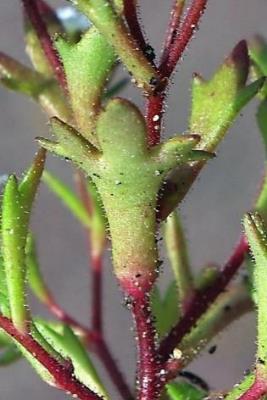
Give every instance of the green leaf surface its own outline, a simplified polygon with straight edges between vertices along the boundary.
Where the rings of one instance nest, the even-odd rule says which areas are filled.
[[[244,219],[244,223],[245,231],[249,244],[255,263],[255,270],[253,276],[254,278],[255,292],[257,303],[257,315],[258,337],[258,343],[257,358],[263,361],[264,366],[267,362],[267,314],[266,312],[267,308],[267,298],[266,294],[267,290],[267,236],[265,227],[262,219],[258,213],[247,214]]]
[[[49,299],[49,292],[40,270],[38,259],[35,242],[33,236],[29,233],[27,240],[26,249],[25,251],[26,255],[27,275],[27,279],[31,289],[35,295],[42,303],[46,303]]]
[[[12,344],[11,344],[8,346],[0,351],[0,367],[4,367],[14,363],[15,362],[21,358],[21,353],[18,349],[16,345]]]
[[[52,174],[51,172],[45,171],[42,178],[43,181],[48,187],[62,202],[69,211],[71,211],[72,215],[85,226],[90,229],[92,222],[91,218],[82,202],[73,190],[69,187],[61,180],[57,177]]]
[[[193,80],[192,103],[192,111],[189,130],[201,135],[201,140],[198,146],[201,149],[213,151],[224,136],[226,132],[240,111],[257,93],[261,88],[265,79],[254,82],[248,86],[245,85],[248,74],[248,60],[247,47],[245,42],[240,42],[223,64],[209,81],[205,81],[196,75]]]
[[[108,396],[92,363],[85,349],[77,337],[69,327],[65,326],[61,334],[57,332],[46,324],[37,321],[37,326],[40,331],[52,346],[56,348],[59,353],[61,353],[64,358],[69,358],[72,362],[74,368],[74,372],[77,378],[84,384],[92,390],[107,399]]]
[[[72,0],[79,10],[85,14],[94,24],[99,31],[106,39],[108,43],[111,43],[119,57],[126,66],[137,82],[138,86],[143,88],[147,92],[153,92],[155,88],[155,83],[159,84],[159,78],[156,71],[148,61],[145,56],[131,36],[123,20],[113,7],[112,4],[103,0],[93,0],[89,2],[85,0]]]
[[[255,378],[254,374],[249,374],[249,375],[245,377],[243,381],[234,387],[228,394],[225,398],[225,400],[237,400],[250,388],[253,383],[255,379]]]
[[[173,212],[167,219],[164,225],[164,236],[167,250],[167,254],[175,277],[178,291],[179,295],[179,301],[182,310],[184,304],[190,295],[193,289],[193,277],[190,265],[189,260],[187,249],[187,245],[184,234],[182,224],[178,215],[177,212]]]
[[[18,186],[19,193],[20,197],[21,206],[23,207],[24,211],[24,217],[25,219],[24,224],[27,225],[29,221],[30,214],[35,197],[38,189],[43,172],[46,159],[46,153],[45,149],[40,149],[36,155],[34,160],[32,164],[28,170],[24,175],[21,181]]]
[[[27,232],[27,227],[25,223],[24,208],[20,196],[16,177],[12,175],[7,181],[3,195],[2,212],[2,245],[3,259],[5,267],[5,272],[12,320],[17,329],[24,333],[27,329],[28,311],[26,306],[25,283],[26,266],[25,263],[25,248]]]
[[[96,145],[97,141],[94,135],[96,117],[100,110],[101,101],[105,85],[116,61],[116,57],[111,46],[101,34],[93,27],[86,32],[78,43],[72,44],[62,38],[58,38],[56,45],[63,62],[66,75],[72,108],[77,126],[84,137],[88,138]]]
[[[179,309],[179,297],[177,287],[175,281],[172,281],[165,292],[162,296],[159,289],[156,285],[151,295],[151,305],[153,314],[155,317],[155,324],[157,332],[161,338],[162,337],[169,332],[170,329],[174,326],[178,319],[180,314]]]
[[[202,390],[186,382],[176,382],[167,385],[167,392],[171,400],[203,400],[206,396],[207,394]]]

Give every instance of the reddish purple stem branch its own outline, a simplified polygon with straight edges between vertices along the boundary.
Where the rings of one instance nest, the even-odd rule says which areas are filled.
[[[63,66],[56,49],[50,36],[41,14],[40,9],[37,4],[37,0],[21,0],[24,8],[25,13],[29,19],[39,39],[44,52],[54,72],[56,78],[63,90],[66,92],[67,88],[66,79]]]
[[[186,334],[190,331],[197,321],[214,301],[225,289],[240,267],[248,250],[248,245],[244,236],[242,236],[232,255],[227,262],[219,275],[213,285],[200,292],[199,291],[195,293],[185,315],[163,340],[160,346],[160,357],[165,362],[184,336]]]
[[[92,309],[92,327],[93,331],[100,333],[102,332],[103,324],[103,317],[102,319],[103,311],[102,303],[103,285],[102,262],[101,257],[91,257],[92,281],[92,304],[93,302]]]
[[[124,0],[124,15],[129,28],[129,30],[132,36],[136,41],[139,45],[140,49],[146,52],[147,46],[141,27],[138,20],[136,1],[134,0]]]
[[[263,380],[256,377],[255,381],[252,385],[244,394],[240,396],[238,400],[260,400],[262,397],[263,396],[267,394],[267,385],[266,381]]]
[[[77,398],[81,400],[101,400],[101,398],[96,394],[79,382],[73,375],[73,371],[67,368],[55,359],[41,347],[39,343],[34,340],[29,334],[25,335],[22,334],[17,330],[9,319],[1,315],[0,316],[0,327],[8,334],[12,337],[34,356],[48,371],[54,378],[56,387],[66,392],[71,394]]]
[[[159,382],[160,376],[160,363],[159,365],[156,344],[155,329],[153,325],[153,319],[150,310],[150,303],[148,294],[133,301],[132,310],[136,328],[138,356],[138,368],[137,372],[138,386],[138,400],[157,400],[160,395],[160,386]]]
[[[163,76],[168,77],[171,75],[175,68],[182,55],[193,35],[198,26],[200,19],[204,12],[207,4],[208,0],[193,0],[192,4],[188,12],[177,36],[175,37],[172,45],[169,49],[169,53],[160,68],[160,70]]]
[[[179,2],[179,4],[177,0],[174,0],[173,7],[172,5],[171,17],[169,23],[168,29],[166,35],[165,42],[163,47],[163,51],[161,59],[161,64],[163,64],[168,56],[171,48],[176,37],[178,33],[178,31],[180,24],[184,6],[184,2]]]

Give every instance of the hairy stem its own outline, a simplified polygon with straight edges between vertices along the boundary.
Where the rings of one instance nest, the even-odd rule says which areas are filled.
[[[22,334],[17,330],[9,319],[1,315],[0,316],[0,327],[9,335],[13,338],[19,343],[28,351],[44,366],[53,377],[55,381],[55,386],[59,389],[71,394],[77,398],[81,400],[100,400],[101,398],[96,394],[82,384],[73,376],[73,372],[71,368],[67,368],[55,359],[41,347],[39,343],[34,340],[29,334],[26,335]]]
[[[133,301],[132,310],[136,328],[138,356],[138,368],[137,372],[138,386],[138,400],[155,400],[159,398],[160,394],[159,385],[160,369],[160,365],[157,357],[156,342],[155,329],[153,325],[153,320],[150,309],[149,295],[145,295]]]
[[[197,291],[193,297],[191,303],[188,307],[186,314],[184,316],[170,332],[166,338],[162,342],[160,348],[160,355],[163,360],[167,360],[170,355],[181,340],[185,334],[189,333],[191,329],[208,308],[214,301],[225,289],[240,267],[244,260],[245,255],[248,250],[248,245],[246,240],[243,235],[233,253],[223,268],[212,286],[207,288],[202,291]]]
[[[185,3],[185,0],[174,0],[171,12],[171,15],[169,23],[163,48],[163,51],[161,59],[161,64],[163,64],[168,56],[171,48],[176,37],[177,37],[178,31],[181,21],[181,19]]]
[[[26,14],[27,15],[37,34],[44,52],[53,69],[56,78],[63,90],[66,92],[67,90],[66,80],[63,66],[49,34],[45,23],[44,22],[38,6],[36,0],[21,0]]]
[[[147,46],[138,18],[136,0],[124,0],[124,15],[128,25],[130,33],[134,38],[138,44],[141,50],[145,53],[147,48]]]
[[[265,395],[267,392],[267,388],[266,381],[258,378],[256,377],[255,381],[252,385],[244,394],[240,396],[238,400],[260,400],[264,394]]]
[[[179,34],[175,38],[172,45],[169,49],[169,53],[168,54],[161,65],[160,70],[162,75],[168,77],[171,75],[175,68],[182,55],[193,35],[198,26],[200,19],[204,12],[207,4],[208,0],[193,0],[192,4],[189,10],[181,27]]]

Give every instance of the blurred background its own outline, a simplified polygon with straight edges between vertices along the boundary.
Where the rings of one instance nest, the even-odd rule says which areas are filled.
[[[263,170],[263,151],[255,120],[256,99],[244,111],[219,149],[217,158],[209,163],[182,205],[181,209],[193,264],[196,271],[211,260],[221,264],[230,253],[241,229],[240,221],[244,212],[250,208],[256,193]],[[209,76],[240,39],[251,38],[255,32],[267,36],[267,0],[211,0],[202,22],[200,29],[178,68],[169,95],[169,105],[166,117],[165,131],[168,136],[186,129],[189,110],[191,78],[193,72],[200,72],[205,78]],[[58,301],[79,320],[86,323],[90,315],[90,278],[88,270],[85,232],[53,195],[43,185],[34,209],[33,228],[38,238],[40,259],[44,273]],[[31,161],[37,148],[33,137],[47,135],[47,118],[33,102],[28,99],[0,88],[0,174],[21,173]],[[229,388],[241,378],[244,370],[252,365],[255,351],[254,315],[248,315],[236,323],[214,342],[219,348],[212,356],[206,350],[201,357],[190,366],[191,370],[205,378],[212,388]],[[110,255],[108,252],[105,270],[105,334],[127,377],[133,381],[135,368],[134,337],[129,312],[123,307],[122,299],[111,271]],[[65,399],[65,395],[49,387],[41,381],[23,360],[11,367],[0,369],[0,400],[44,399],[56,400]],[[0,50],[26,63],[21,17],[21,8],[18,0],[0,0]],[[153,46],[159,51],[164,36],[171,0],[141,0],[140,11],[147,35]],[[72,168],[63,161],[49,155],[48,167],[67,182],[72,184]],[[142,100],[138,92],[130,86],[123,94],[142,107]],[[33,310],[46,316],[46,311],[33,301]],[[65,1],[49,0],[50,5],[57,6],[67,5]],[[170,274],[166,262],[163,280],[168,281]]]

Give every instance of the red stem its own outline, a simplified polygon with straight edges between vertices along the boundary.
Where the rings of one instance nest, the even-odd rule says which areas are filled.
[[[8,334],[12,337],[19,343],[41,363],[48,371],[52,375],[55,380],[55,384],[57,388],[71,394],[77,398],[81,400],[101,400],[101,398],[96,394],[82,384],[73,376],[73,372],[71,369],[67,368],[55,359],[47,352],[41,347],[39,343],[34,340],[30,335],[23,335],[17,330],[9,319],[1,315],[0,316],[0,327]]]
[[[259,400],[261,399],[263,395],[267,394],[267,386],[266,381],[264,381],[256,377],[256,379],[255,381],[249,389],[242,395],[237,399],[240,400]]]
[[[140,25],[138,19],[137,11],[136,0],[124,0],[124,15],[129,28],[129,30],[132,36],[136,41],[139,45],[140,49],[146,52],[147,48],[147,45]]]
[[[153,325],[153,319],[150,310],[150,305],[149,296],[145,295],[144,296],[133,301],[132,309],[133,317],[135,322],[137,338],[138,358],[138,369],[137,373],[138,385],[138,400],[157,400],[160,396],[160,366],[157,355],[155,329]]]
[[[148,132],[148,144],[150,148],[156,145],[160,142],[161,131],[164,101],[165,97],[165,93],[160,93],[150,96],[149,96],[146,107],[146,117]]]
[[[174,2],[172,8],[171,15],[168,28],[166,35],[165,42],[163,48],[163,53],[161,59],[161,64],[163,64],[170,51],[170,50],[177,35],[180,24],[183,11],[184,7],[184,2],[180,0],[174,0]]]
[[[103,317],[102,319],[103,311],[102,303],[103,285],[102,262],[102,258],[98,256],[91,257],[92,281],[92,327],[93,331],[100,333],[102,332],[103,324]]]
[[[163,63],[160,67],[160,70],[163,76],[168,77],[171,75],[174,70],[184,51],[198,26],[200,19],[204,12],[207,4],[207,0],[193,0],[192,4],[189,10],[181,27],[179,34],[176,36],[172,45],[169,49],[169,53]]]
[[[202,291],[197,291],[193,297],[191,303],[188,307],[187,312],[184,316],[170,332],[166,338],[162,342],[160,346],[160,357],[165,362],[184,336],[184,335],[188,333],[198,320],[206,311],[211,303],[213,303],[218,296],[223,292],[240,267],[248,250],[248,245],[244,236],[242,236],[233,253],[225,265],[221,272],[212,286],[208,287]]]
[[[37,34],[44,52],[50,64],[53,69],[55,76],[60,85],[65,92],[67,91],[67,87],[65,75],[63,66],[48,31],[41,14],[40,9],[37,4],[36,0],[21,0],[24,8],[25,13],[29,19]]]

